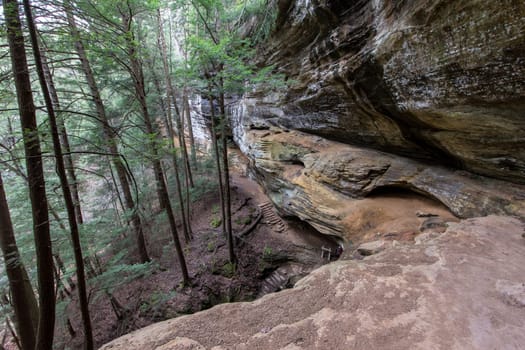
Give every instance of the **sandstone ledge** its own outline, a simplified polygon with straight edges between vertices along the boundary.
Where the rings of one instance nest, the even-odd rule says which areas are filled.
[[[415,244],[397,244],[362,261],[340,261],[321,267],[299,282],[295,288],[266,296],[252,303],[223,304],[206,311],[155,324],[120,338],[102,347],[103,350],[234,349],[457,349],[521,349],[525,341],[525,240],[522,236],[525,226],[519,219],[500,216],[490,216],[452,223],[444,234],[426,233],[418,237]]]

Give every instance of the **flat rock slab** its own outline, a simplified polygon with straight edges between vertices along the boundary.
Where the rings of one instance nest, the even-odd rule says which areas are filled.
[[[206,311],[155,324],[120,338],[102,347],[103,350],[238,349],[375,349],[522,349],[525,342],[525,242],[521,236],[525,225],[518,219],[500,216],[490,216],[451,223],[444,234],[424,233],[419,236],[415,244],[401,243],[360,261],[338,261],[319,268],[300,281],[295,288],[268,295],[252,303],[223,304]]]

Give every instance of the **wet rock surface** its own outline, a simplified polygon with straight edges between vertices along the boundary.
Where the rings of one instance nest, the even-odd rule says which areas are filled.
[[[470,219],[451,224],[444,234],[421,234],[414,243],[399,243],[361,261],[341,260],[321,267],[299,282],[295,288],[272,294],[250,303],[237,303],[217,306],[207,311],[159,323],[120,338],[104,346],[102,350],[205,349],[424,349],[436,348],[457,349],[521,349],[525,341],[525,320],[523,316],[525,244],[520,236],[524,226],[519,220],[507,217],[490,216],[483,218]]]

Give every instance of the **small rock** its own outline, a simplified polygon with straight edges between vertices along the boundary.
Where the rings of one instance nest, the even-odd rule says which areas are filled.
[[[420,227],[420,231],[423,232],[429,230],[430,230],[441,233],[446,231],[448,224],[442,219],[438,217],[430,217],[423,222]]]
[[[421,211],[417,211],[416,214],[417,217],[435,217],[439,216],[437,214],[429,213]]]
[[[379,253],[380,252],[386,248],[386,242],[382,240],[378,240],[380,241],[374,241],[361,244],[357,249],[357,250],[360,254],[364,256],[368,256]]]

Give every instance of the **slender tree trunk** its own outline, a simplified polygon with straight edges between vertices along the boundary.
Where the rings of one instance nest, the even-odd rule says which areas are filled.
[[[232,229],[231,216],[231,201],[230,182],[228,158],[227,137],[227,119],[226,114],[224,93],[221,91],[219,95],[219,106],[221,115],[222,129],[221,133],[223,149],[222,154],[224,178],[224,196],[226,216],[226,229],[228,241],[229,259],[231,263],[236,262],[236,259],[234,249],[234,241]],[[221,79],[220,84],[222,88],[223,83]]]
[[[132,19],[128,13],[122,14],[122,19],[124,31],[128,37],[128,41],[127,46],[131,69],[130,73],[134,84],[135,94],[140,106],[140,112],[144,120],[146,128],[146,133],[151,136],[156,135],[152,125],[147,104],[142,65],[137,56],[138,54],[135,45],[132,41],[134,38],[131,27]],[[161,198],[163,196],[161,183],[164,183],[162,168],[161,170],[159,156],[157,150],[157,146],[153,143],[157,140],[154,140],[151,146],[152,156],[152,160],[156,184],[157,195],[161,209],[166,209]],[[159,163],[158,170],[155,170],[155,162]]]
[[[148,109],[144,81],[144,77],[141,63],[138,59],[136,50],[133,38],[132,25],[131,9],[127,8],[131,11],[122,13],[122,21],[124,30],[128,39],[127,45],[128,51],[128,55],[130,60],[131,72],[134,84],[136,96],[139,102],[143,119],[146,127],[146,132],[150,135],[158,135],[152,124]],[[150,149],[153,159],[153,166],[156,176],[159,199],[161,203],[161,207],[165,209],[167,214],[182,274],[183,278],[183,285],[189,285],[189,278],[186,263],[179,238],[166,184],[164,180],[164,176],[157,148],[157,144],[154,141],[150,143]]]
[[[65,7],[68,24],[71,35],[74,39],[75,43],[75,48],[81,62],[82,68],[88,84],[96,109],[98,118],[103,128],[103,133],[109,152],[114,155],[112,159],[123,194],[126,207],[131,213],[129,220],[135,234],[141,262],[144,263],[150,261],[146,246],[142,225],[138,210],[132,195],[131,187],[126,173],[126,169],[119,155],[117,144],[117,136],[110,125],[101,96],[82,41],[76,25],[75,19],[71,11],[70,3],[68,2]]]
[[[48,87],[40,53],[37,35],[37,30],[33,20],[30,0],[23,0],[24,8],[34,56],[35,60],[35,64],[46,106],[48,114],[56,161],[56,167],[58,176],[60,180],[67,213],[75,259],[80,308],[83,322],[84,336],[84,350],[91,350],[94,348],[91,321],[89,312],[85,272],[83,255],[80,240],[80,236],[73,197],[70,186],[68,182],[64,159],[62,152],[59,129],[58,129],[54,106]]]
[[[188,130],[189,134],[191,155],[191,160],[193,164],[194,167],[197,167],[196,148],[193,130],[191,114],[191,110],[189,102],[189,98],[188,96],[187,89],[185,86],[184,90],[183,99],[183,107],[185,115],[187,119]]]
[[[60,284],[62,284],[64,293],[69,296],[72,292],[75,287],[75,284],[71,277],[66,278],[67,286],[61,279],[61,275],[59,274],[65,275],[67,271],[61,258],[59,254],[55,253],[54,256],[56,276],[57,276],[57,289],[59,288]],[[68,288],[69,285],[69,290]]]
[[[75,172],[74,163],[71,154],[71,149],[68,136],[63,118],[57,117],[57,124],[59,131],[62,148],[64,151],[64,160],[73,199],[77,223],[82,225],[84,221],[81,208],[78,183],[77,177]],[[56,111],[60,110],[60,105],[53,79],[46,57],[43,51],[41,51],[42,68],[48,88],[54,110]]]
[[[178,106],[176,99],[175,91],[172,83],[171,76],[168,64],[166,45],[164,36],[163,25],[160,10],[158,10],[157,15],[159,30],[159,42],[161,49],[164,73],[166,77],[166,84],[168,96],[169,96],[168,101],[172,101],[176,112],[176,121],[178,132],[179,143],[182,151],[182,157],[185,169],[186,176],[188,180],[190,187],[194,187],[192,172],[190,165],[187,148],[185,140],[183,122],[183,116]]]
[[[53,259],[50,232],[47,201],[41,152],[36,119],[36,113],[34,105],[22,30],[17,0],[3,0],[4,17],[6,25],[11,56],[12,68],[18,100],[20,115],[21,127],[23,134],[30,198],[32,206],[33,228],[36,249],[38,273],[39,299],[40,310],[35,349],[40,350],[51,350],[53,345],[55,318],[55,305]]]
[[[26,270],[23,264],[19,253],[14,234],[2,180],[0,173],[0,247],[2,251],[12,299],[13,308],[15,315],[17,331],[21,339],[23,350],[33,350],[35,346],[36,336],[38,324],[38,305]]]
[[[174,169],[176,183],[176,187],[179,204],[181,211],[183,231],[186,243],[192,238],[191,223],[187,218],[186,212],[189,211],[190,203],[186,206],[182,195],[183,191],[181,183],[178,162],[174,140],[173,130],[173,126],[171,122],[172,118],[170,102],[170,94],[167,94],[167,107],[166,109],[160,97],[163,110],[163,115],[165,119],[167,134],[172,152],[172,165]],[[160,95],[160,84],[152,68],[154,82]]]
[[[215,120],[215,115],[214,100],[211,93],[211,89],[209,86],[209,96],[211,116],[211,128],[212,144],[215,156],[217,171],[219,187],[219,191],[221,207],[222,221],[222,230],[224,235],[227,236],[226,225],[226,213],[224,197],[224,188],[221,167],[221,160],[218,141],[217,138]]]

